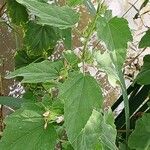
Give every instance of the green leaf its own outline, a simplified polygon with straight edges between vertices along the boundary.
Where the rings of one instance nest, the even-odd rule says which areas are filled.
[[[5,105],[11,107],[12,109],[12,107],[16,109],[20,108],[22,103],[25,99],[23,98],[17,98],[5,96],[0,96],[0,103],[1,105]]]
[[[142,85],[146,85],[150,84],[150,55],[146,55],[144,58],[144,63],[139,74],[137,76],[135,80],[136,82]]]
[[[107,123],[104,116],[99,112],[95,110],[93,110],[92,114],[87,122],[85,126],[80,133],[73,143],[74,149],[77,150],[89,150],[104,149],[113,150],[117,150],[117,148],[115,144],[116,138],[117,133],[115,128],[114,128],[109,124],[107,124]],[[113,120],[109,120],[113,126],[114,118]]]
[[[114,87],[116,86],[117,81],[119,81],[119,78],[117,73],[116,72],[115,67],[112,62],[111,58],[108,52],[104,52],[102,55],[100,51],[96,51],[98,52],[95,52],[94,56],[96,60],[98,63],[98,65],[100,69],[101,70],[107,73],[108,77],[108,80],[110,84]]]
[[[70,143],[67,141],[64,143],[62,143],[62,150],[74,150]]]
[[[74,6],[79,5],[83,3],[83,0],[67,0],[67,4],[70,6]]]
[[[24,102],[27,103],[33,103],[38,102],[38,100],[36,96],[34,95],[34,91],[30,90],[31,89],[26,89],[24,95],[23,93],[23,98],[25,98]]]
[[[26,8],[17,2],[15,1],[17,0],[7,0],[7,7],[8,13],[10,17],[12,22],[17,25],[21,25],[19,24],[24,23],[28,21],[28,14]]]
[[[42,55],[43,53],[48,51],[49,49],[51,52],[52,53],[54,49],[54,45],[55,46],[58,39],[58,36],[55,31],[53,27],[45,25],[41,25],[37,24],[32,21],[30,21],[26,26],[26,30],[24,39],[25,45],[29,48],[28,53],[35,56],[36,55]],[[33,37],[34,34],[34,39]]]
[[[137,120],[135,129],[132,133],[129,138],[129,147],[133,149],[140,150],[149,150],[150,148],[150,115],[149,113],[145,113],[139,120]]]
[[[28,65],[33,62],[40,62],[44,60],[44,58],[39,56],[33,56],[32,54],[32,57],[29,57],[28,53],[27,55],[27,50],[23,49],[21,50],[17,50],[16,54],[15,55],[15,69],[19,69],[20,68]]]
[[[68,64],[72,66],[73,67],[77,67],[78,63],[79,63],[79,59],[75,54],[73,51],[69,50],[66,51],[65,52],[64,50],[63,55]]]
[[[69,28],[74,26],[78,21],[79,19],[79,15],[74,11],[70,8],[65,6],[64,7],[54,6],[56,5],[51,5],[44,3],[37,2],[36,0],[17,0],[17,2],[21,4],[26,6],[27,8],[31,13],[32,14],[38,17],[37,23],[38,22],[39,24],[46,25],[44,24],[56,27],[63,29]]]
[[[143,48],[150,47],[150,28],[147,32],[146,30],[146,33],[142,38],[139,44],[139,48]]]
[[[65,47],[67,48],[65,49],[72,49],[72,30],[73,29],[70,28],[66,29],[60,30],[60,34],[62,39],[63,39]]]
[[[1,149],[10,150],[17,150],[26,149],[30,150],[37,149],[35,150],[51,149],[51,150],[55,148],[57,136],[56,132],[54,128],[51,124],[47,126],[46,130],[44,127],[44,120],[42,115],[44,112],[43,108],[39,107],[39,106],[34,104],[30,104],[29,107],[22,108],[18,110],[7,118],[5,121],[6,125],[7,125],[4,131],[2,139],[0,142],[0,147]]]
[[[108,49],[110,54],[114,61],[113,63],[119,67],[123,67],[122,66],[125,60],[126,56],[127,43],[132,40],[132,36],[130,30],[128,26],[128,22],[125,19],[121,18],[116,18],[118,17],[111,18],[111,16],[109,12],[106,13],[104,17],[99,17],[97,21],[97,28],[98,36],[106,45]]]
[[[44,61],[39,63],[32,63],[25,67],[23,67],[10,73],[6,78],[8,79],[16,77],[20,77],[21,76],[25,78],[21,81],[24,83],[35,83],[44,82],[42,83],[51,82],[49,81],[54,80],[58,78],[59,76],[60,71],[63,66],[63,65],[62,61],[52,62],[51,62],[47,60]]]
[[[95,79],[91,77],[86,75],[84,76],[81,74],[76,74],[74,77],[70,78],[61,86],[60,91],[60,99],[62,99],[63,98],[65,102],[64,105],[64,112],[65,124],[68,137],[70,142],[73,143],[79,135],[82,130],[85,126],[88,120],[91,115],[94,108],[96,109],[100,109],[102,105],[103,101],[102,93],[100,88],[98,84]]]

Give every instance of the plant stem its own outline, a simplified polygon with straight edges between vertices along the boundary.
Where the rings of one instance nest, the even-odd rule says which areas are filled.
[[[125,114],[126,129],[126,144],[127,144],[130,131],[130,118],[129,105],[129,101],[127,92],[124,78],[123,74],[121,70],[118,70],[119,79],[120,79],[122,93],[124,102]]]
[[[126,131],[126,149],[128,149],[128,144],[127,146],[128,141],[128,137],[130,132],[130,118],[129,105],[129,101],[127,92],[126,88],[125,81],[123,73],[121,69],[118,65],[114,59],[113,55],[112,54],[111,52],[110,55],[112,62],[115,66],[115,69],[118,75],[119,79],[122,92],[124,102],[125,114]]]
[[[85,75],[85,69],[84,71],[85,67],[84,69],[85,59],[85,55],[88,43],[88,41],[89,41],[92,34],[95,28],[95,26],[99,13],[100,8],[100,4],[99,2],[96,14],[92,22],[92,24],[90,24],[89,28],[88,26],[89,31],[87,35],[86,39],[84,43],[82,54],[82,58],[81,56],[83,68],[83,72]]]

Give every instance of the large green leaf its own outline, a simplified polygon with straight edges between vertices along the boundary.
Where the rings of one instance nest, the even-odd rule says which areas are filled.
[[[126,56],[127,43],[132,40],[132,36],[130,30],[128,26],[128,22],[125,19],[121,18],[116,18],[118,17],[111,18],[111,14],[108,12],[103,16],[105,17],[99,17],[97,21],[97,28],[98,36],[106,45],[114,61],[113,63],[119,67],[123,67],[122,66],[125,60]]]
[[[8,79],[16,77],[20,77],[21,76],[25,78],[21,81],[24,83],[36,83],[41,82],[45,83],[46,82],[51,82],[49,81],[54,80],[58,78],[59,76],[60,71],[63,66],[63,65],[62,61],[52,62],[51,62],[47,60],[44,61],[39,63],[32,63],[25,67],[20,68],[16,70],[15,71],[10,73],[6,78]]]
[[[136,122],[136,126],[135,129],[131,135],[130,134],[129,141],[129,147],[133,149],[140,150],[149,150],[150,148],[150,115],[148,112],[146,115],[146,113]]]
[[[95,79],[87,75],[83,76],[82,74],[77,74],[73,76],[75,77],[69,78],[61,87],[60,92],[60,96],[61,100],[63,98],[65,102],[64,106],[64,110],[65,124],[68,137],[71,143],[73,143],[79,135],[86,124],[91,115],[94,108],[96,109],[100,109],[103,101],[102,93],[100,88],[98,84]]]
[[[15,1],[17,0],[7,0],[7,8],[9,16],[11,17],[11,21],[16,24],[19,25],[22,23],[27,22],[28,20],[28,14],[26,8],[17,2]]]
[[[74,11],[70,8],[65,6],[64,7],[54,6],[56,5],[51,5],[44,3],[37,2],[36,0],[17,0],[17,2],[26,6],[27,8],[31,13],[32,14],[38,17],[37,21],[39,24],[46,25],[44,24],[48,25],[61,28],[63,29],[72,27],[73,26],[77,23],[79,19],[79,15]]]
[[[31,54],[35,56],[36,55],[42,55],[43,53],[49,51],[47,50],[51,50],[51,54],[53,52],[54,48],[55,45],[58,39],[58,36],[55,31],[54,28],[46,25],[40,25],[35,23],[31,21],[26,25],[26,30],[24,39],[25,43],[29,50],[29,54]],[[33,37],[34,34],[34,39]]]
[[[7,118],[6,119],[5,121],[6,125],[7,125],[5,130],[4,131],[2,139],[0,142],[0,149],[3,150],[21,150],[25,149],[32,150],[41,150],[45,149],[45,150],[49,149],[53,150],[56,144],[57,135],[55,130],[53,126],[51,124],[46,127],[48,128],[44,128],[44,124],[45,124],[43,117],[44,110],[41,106],[33,104],[28,105],[31,106],[28,108],[27,106],[18,110]]]
[[[146,30],[146,33],[142,38],[139,44],[139,47],[142,48],[150,47],[150,28],[147,32]]]
[[[104,116],[99,112],[95,110],[93,110],[91,117],[90,117],[85,126],[80,133],[73,143],[75,150],[90,150],[101,149],[116,150],[117,148],[115,144],[116,138],[117,133],[115,128],[114,127],[114,119],[111,118],[110,114],[109,113],[109,119],[107,119],[108,116]],[[113,126],[110,125],[113,124]],[[106,123],[109,122],[111,123]]]
[[[136,79],[137,83],[141,84],[142,85],[146,85],[150,84],[150,55],[146,55],[144,58],[144,63],[139,74],[137,75]]]

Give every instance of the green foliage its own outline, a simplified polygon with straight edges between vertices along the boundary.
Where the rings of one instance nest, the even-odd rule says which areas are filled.
[[[150,47],[150,29],[147,31],[146,32],[144,36],[143,36],[139,44],[139,47],[142,48]]]
[[[66,1],[69,6],[59,6],[59,3],[48,4],[48,0],[7,0],[7,10],[10,18],[10,22],[15,24],[14,28],[16,29],[16,25],[22,25],[20,29],[23,39],[22,47],[16,52],[15,59],[15,71],[11,72],[6,78],[8,79],[13,78],[22,79],[22,83],[25,88],[25,94],[20,98],[0,97],[0,104],[6,105],[17,110],[5,119],[6,128],[4,130],[2,139],[0,142],[0,149],[13,150],[20,150],[24,149],[35,150],[53,150],[60,146],[62,150],[118,150],[116,143],[123,149],[128,149],[127,141],[130,129],[129,106],[129,102],[124,77],[122,71],[122,67],[125,61],[126,57],[128,43],[133,39],[127,22],[124,18],[112,17],[111,11],[107,10],[106,6],[100,0],[96,11],[94,4],[89,0],[68,0]],[[124,133],[119,133],[123,138],[119,145],[120,140],[117,134],[113,113],[110,109],[106,111],[103,106],[104,105],[101,87],[98,83],[96,79],[90,76],[86,69],[88,65],[99,68],[107,73],[109,82],[115,87],[117,82],[121,87],[124,101],[126,125],[126,141],[124,138]],[[140,150],[144,149],[148,150],[150,147],[149,126],[149,114],[145,114],[142,118],[138,120],[135,130],[131,134],[129,141],[129,146],[134,149]],[[74,46],[72,40],[74,32],[75,24],[79,22],[79,14],[70,7],[74,7],[84,4],[91,15],[91,21],[84,30],[81,34],[85,39],[82,46],[81,55],[77,56],[73,50]],[[150,76],[149,68],[150,64],[150,54],[144,58],[144,64],[135,81],[141,84],[150,84],[149,76]],[[97,42],[102,41],[106,44],[106,50],[103,54],[97,49],[93,48],[90,54],[88,50],[89,41],[94,32],[97,32],[98,37]],[[47,60],[48,57],[55,53],[56,44],[59,40],[63,41],[64,47],[64,51],[62,52],[61,59],[54,61]],[[149,29],[140,41],[139,48],[145,48],[149,47]],[[145,1],[141,7],[143,7],[149,2]],[[96,58],[97,65],[94,64]],[[80,64],[82,64],[82,68],[79,68]]]
[[[26,26],[26,30],[24,40],[25,40],[24,44],[26,45],[28,49],[28,53],[31,55],[41,55],[45,52],[48,52],[49,49],[50,53],[49,51],[50,54],[53,52],[54,48],[54,47],[58,39],[58,36],[56,32],[53,27],[45,25],[41,25],[37,24],[32,21],[29,21],[27,25]]]
[[[36,0],[17,0],[17,2],[26,6],[29,11],[30,11],[32,15],[34,15],[39,18],[35,21],[37,21],[37,23],[44,25],[48,25],[56,27],[63,29],[69,28],[74,26],[78,21],[79,17],[80,16],[71,9],[71,8],[64,6],[65,7],[60,7],[52,5],[51,5],[44,3],[37,2]]]
[[[64,52],[63,55],[68,64],[72,67],[76,67],[79,62],[79,58],[75,55],[73,51],[69,50],[68,50]]]
[[[16,77],[23,77],[25,78],[21,81],[24,83],[33,83],[44,82],[42,83],[46,82],[50,82],[51,80],[55,80],[59,78],[59,74],[61,69],[62,69],[63,65],[62,61],[52,62],[51,62],[47,60],[44,61],[39,63],[32,63],[25,67],[19,68],[21,69],[16,70],[8,75],[7,78],[8,79]]]
[[[67,48],[65,49],[72,49],[72,29],[70,28],[66,28],[68,29],[64,29],[60,30],[60,35],[61,39],[63,39],[65,47]]]
[[[0,105],[5,105],[11,107],[12,108],[16,108],[14,109],[19,108],[21,107],[21,103],[25,100],[22,98],[17,98],[9,97],[5,96],[7,97],[1,96],[0,97]]]
[[[103,41],[104,41],[109,51],[111,58],[112,60],[113,58],[113,64],[114,62],[115,66],[122,67],[123,64],[125,60],[126,56],[127,42],[131,41],[132,40],[132,36],[130,30],[128,26],[128,22],[125,19],[121,18],[116,18],[118,17],[111,18],[111,16],[110,12],[107,12],[104,17],[99,17],[97,23],[97,30],[99,38]]]
[[[7,118],[5,121],[5,122],[7,125],[7,127],[4,133],[4,137],[0,142],[0,147],[1,149],[10,150],[18,150],[26,148],[27,149],[31,150],[36,149],[40,150],[45,149],[54,149],[56,143],[57,135],[55,130],[52,124],[49,124],[45,129],[44,126],[44,121],[43,116],[44,110],[42,106],[30,103],[26,106],[25,106],[18,110]],[[29,109],[28,107],[29,104]]]
[[[119,78],[117,73],[116,72],[115,67],[112,62],[112,61],[108,52],[105,52],[102,54],[98,51],[99,52],[95,52],[94,56],[96,59],[98,63],[98,65],[101,70],[106,72],[108,76],[108,80],[110,84],[114,87],[116,86],[117,81],[119,81]]]
[[[101,91],[97,83],[92,77],[88,76],[84,76],[81,74],[77,74],[72,78],[68,79],[61,87],[60,94],[60,96],[61,100],[63,98],[65,102],[64,110],[65,124],[68,137],[71,143],[73,143],[79,135],[82,130],[85,126],[94,108],[100,110],[103,100],[101,93]],[[94,89],[94,93],[93,91]]]
[[[150,114],[145,114],[136,122],[136,126],[135,129],[131,135],[130,134],[129,141],[129,147],[133,149],[140,150],[149,150],[150,148]]]
[[[113,117],[111,121],[109,118],[109,122],[108,124],[106,116],[101,116],[103,115],[99,112],[95,110],[93,110],[92,114],[87,122],[85,126],[75,140],[74,139],[73,145],[75,149],[80,150],[88,150],[103,149],[116,150],[117,148],[115,144],[116,136],[116,129],[112,126],[110,125],[114,123],[114,121]]]
[[[119,82],[122,91],[124,102],[125,110],[126,130],[126,141],[128,138],[130,128],[129,107],[128,95],[127,94],[125,82],[124,77],[122,71],[122,67],[125,61],[126,55],[127,46],[128,42],[132,40],[132,37],[131,32],[128,26],[128,22],[123,18],[118,18],[116,17],[112,18],[111,13],[110,11],[106,11],[103,18],[102,16],[98,18],[97,23],[97,32],[99,39],[101,39],[105,43],[109,53],[110,57],[107,61],[111,60],[113,67],[113,71],[110,72],[110,64],[108,68],[106,67],[104,67],[105,70],[107,74],[108,72],[108,77],[109,81],[111,78],[112,85],[114,85],[114,80],[119,81],[118,84]],[[112,83],[112,77],[114,78]],[[108,59],[108,55],[106,55],[107,57]]]
[[[67,0],[67,4],[70,6],[72,6],[79,5],[83,3],[83,0]]]
[[[34,55],[31,56],[27,54],[27,50],[25,49],[26,50],[22,49],[20,50],[18,50],[15,55],[15,69],[19,69],[20,68],[28,65],[33,62],[40,62],[44,60],[44,58],[39,56],[32,56]]]
[[[146,55],[144,58],[144,63],[139,74],[138,74],[136,78],[136,82],[142,85],[146,85],[150,84],[150,55]]]
[[[15,1],[17,0],[6,0],[7,4],[7,8],[9,15],[11,18],[11,20],[14,24],[19,25],[28,21],[28,14],[26,8],[17,2]]]

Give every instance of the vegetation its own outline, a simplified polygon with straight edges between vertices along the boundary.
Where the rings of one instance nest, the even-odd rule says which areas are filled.
[[[19,48],[15,55],[15,70],[5,77],[8,79],[15,78],[21,82],[26,91],[22,98],[0,97],[0,104],[6,105],[17,109],[14,113],[5,118],[4,122],[6,126],[4,130],[0,144],[0,150],[51,150],[55,149],[70,150],[110,150],[125,149],[150,150],[150,113],[143,113],[136,123],[135,129],[132,129],[130,123],[130,112],[129,101],[123,71],[123,64],[125,63],[128,45],[132,40],[132,34],[127,21],[122,17],[113,17],[111,11],[107,9],[104,3],[98,2],[97,10],[89,0],[85,1],[81,0],[68,0],[64,6],[60,6],[57,2],[53,4],[48,4],[46,0],[6,0],[7,12],[11,20],[11,24],[9,25],[18,36],[23,36],[23,43],[20,50]],[[86,64],[89,64],[107,73],[109,82],[113,85],[119,85],[121,88],[124,102],[125,112],[125,122],[126,124],[125,137],[117,131],[113,114],[112,109],[104,110],[104,101],[102,89],[97,80],[86,71]],[[77,5],[85,5],[90,13],[92,20],[85,29],[84,33],[81,33],[84,38],[81,55],[77,56],[73,51],[74,47],[72,44],[72,32],[76,31],[75,25],[79,22],[80,18],[78,13],[73,9]],[[146,85],[150,84],[150,55],[144,56],[144,63],[140,72],[133,83],[137,83],[142,85]],[[92,52],[88,50],[88,42],[95,31],[98,36],[97,42],[101,41],[105,43],[106,47],[106,51],[102,54],[100,49],[92,49]],[[57,41],[63,40],[65,48],[60,58],[56,60],[48,59],[54,54]],[[147,29],[139,44],[140,49],[145,49],[150,46],[150,29]],[[145,1],[142,5],[146,5],[149,1]],[[82,64],[80,68],[78,64]]]

